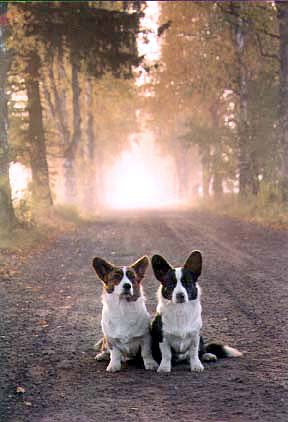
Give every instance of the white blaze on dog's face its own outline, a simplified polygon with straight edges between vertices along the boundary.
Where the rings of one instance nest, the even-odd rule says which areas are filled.
[[[200,251],[193,251],[185,263],[183,267],[172,268],[171,266],[162,256],[158,255],[153,256],[152,261],[152,266],[155,276],[162,283],[161,292],[163,298],[174,303],[185,303],[198,298],[198,292],[197,279],[201,273],[202,267],[202,257]]]
[[[177,303],[181,303],[188,302],[189,300],[188,294],[186,288],[183,286],[182,281],[182,276],[183,276],[182,272],[182,268],[179,267],[174,269],[176,281],[176,284],[173,290],[172,297],[172,302]]]
[[[119,295],[120,296],[125,296],[129,297],[130,296],[128,295],[133,296],[134,291],[133,287],[134,281],[136,277],[134,271],[132,271],[125,266],[121,267],[122,276],[121,281],[117,284],[115,285],[114,289],[114,293]]]
[[[144,276],[149,263],[148,257],[144,256],[129,266],[118,267],[99,257],[94,258],[93,262],[93,266],[98,276],[103,282],[104,291],[109,294],[113,294],[129,301],[136,301],[141,295],[141,282]]]

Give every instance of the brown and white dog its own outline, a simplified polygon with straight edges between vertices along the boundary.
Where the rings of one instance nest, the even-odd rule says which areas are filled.
[[[121,362],[126,359],[133,358],[141,351],[145,369],[150,370],[157,369],[158,365],[153,359],[151,351],[151,336],[149,330],[150,320],[150,316],[146,308],[144,295],[141,283],[149,263],[148,257],[144,256],[129,266],[116,266],[99,257],[93,258],[93,266],[98,276],[103,283],[102,304],[103,302],[101,326],[104,335],[103,352],[97,355],[96,359],[101,360],[107,356],[107,350],[110,355],[110,362],[106,370],[110,372],[115,372],[121,370]]]

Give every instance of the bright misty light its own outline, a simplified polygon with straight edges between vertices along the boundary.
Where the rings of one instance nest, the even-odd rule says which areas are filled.
[[[171,205],[177,202],[174,161],[171,156],[162,157],[160,151],[156,147],[154,141],[153,134],[145,129],[145,125],[142,121],[143,134],[139,136],[132,135],[129,148],[122,153],[106,176],[105,180],[106,204],[112,208],[151,208]],[[145,64],[149,66],[158,61],[161,55],[161,47],[157,33],[159,24],[160,11],[159,2],[155,1],[147,1],[144,15],[140,22],[141,30],[137,37],[137,41],[138,51],[140,56],[145,56]],[[141,66],[137,69],[140,73],[135,82],[137,87],[143,87],[147,84],[151,83],[151,77]],[[152,91],[149,87],[143,95],[152,95]],[[144,119],[143,115],[139,120]]]
[[[148,1],[147,0],[143,18],[142,17],[140,21],[141,29],[140,27],[140,32],[137,37],[137,45],[139,56],[145,56],[145,64],[149,66],[156,62],[160,59],[161,53],[161,47],[157,33],[159,24],[160,10],[159,6],[158,1]],[[144,65],[140,65],[137,70],[139,71],[139,75],[135,82],[137,87],[141,87],[147,84],[151,83],[151,78],[149,74],[141,68]],[[148,95],[152,93],[149,91],[145,94]]]
[[[28,186],[31,181],[31,171],[26,167],[22,164],[18,162],[10,163],[9,172],[9,176],[11,188],[12,200],[14,201],[18,201],[24,198],[27,192]]]
[[[141,29],[147,30],[147,33],[140,32],[137,38],[138,51],[140,56],[145,55],[146,61],[151,62],[155,61],[159,59],[161,54],[161,49],[158,38],[157,34],[159,23],[159,18],[160,14],[159,5],[157,1],[147,1],[145,10],[143,18],[141,18]]]
[[[176,203],[177,199],[174,187],[175,185],[175,175],[173,161],[169,156],[163,157],[156,148],[153,139],[147,136],[137,141],[131,141],[130,148],[122,152],[118,160],[114,165],[106,177],[106,203],[109,207],[126,209],[131,208],[150,208],[168,206]]]

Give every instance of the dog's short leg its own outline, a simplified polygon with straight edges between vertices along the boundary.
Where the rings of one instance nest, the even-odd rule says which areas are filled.
[[[95,360],[100,361],[109,361],[110,357],[110,353],[109,350],[105,350],[101,352],[100,352],[95,356]]]
[[[194,337],[193,336],[192,343],[190,349],[190,365],[191,371],[202,372],[204,369],[204,367],[201,362],[198,355],[199,345],[200,337],[198,332]]]
[[[171,372],[171,362],[172,354],[170,346],[164,338],[163,342],[159,343],[159,345],[162,357],[160,365],[157,371],[158,372]]]
[[[120,370],[121,368],[121,355],[122,355],[120,350],[114,347],[110,350],[110,362],[106,369],[106,371],[111,372],[115,372]]]
[[[99,351],[95,357],[96,360],[99,361],[109,361],[110,357],[110,352],[108,346],[107,341],[105,337],[104,337],[96,343],[94,347],[95,347],[97,351]]]
[[[153,359],[151,349],[151,338],[150,334],[146,334],[148,335],[144,336],[142,345],[141,346],[141,355],[143,359],[145,369],[148,370],[154,370],[158,368],[158,366],[157,362]]]

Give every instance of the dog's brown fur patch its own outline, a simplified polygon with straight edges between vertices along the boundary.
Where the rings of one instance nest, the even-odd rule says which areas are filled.
[[[141,295],[141,283],[140,285],[141,280],[134,269],[131,267],[127,267],[126,274],[128,278],[132,284],[133,288],[133,294],[132,296],[127,298],[128,301],[136,301]]]
[[[103,278],[104,283],[103,286],[107,293],[113,293],[115,286],[117,286],[121,281],[123,277],[123,271],[121,268],[117,267],[113,267],[112,271],[109,272],[105,274],[105,275]]]
[[[116,286],[120,283],[123,278],[124,274],[123,267],[115,266],[109,262],[99,257],[95,257],[93,261],[93,266],[96,272],[99,277],[103,282],[103,287],[106,292],[112,294]],[[140,258],[135,262],[126,268],[126,275],[133,287],[133,295],[123,294],[123,298],[124,298],[128,301],[136,301],[141,295],[141,282],[143,278],[148,265],[149,265],[149,257],[144,256]]]

